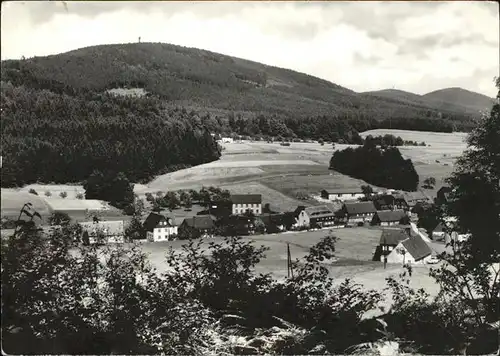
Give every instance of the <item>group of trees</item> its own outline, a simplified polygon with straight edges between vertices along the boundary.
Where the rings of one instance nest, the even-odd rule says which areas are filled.
[[[398,149],[394,147],[383,149],[378,148],[370,141],[366,141],[364,145],[355,149],[350,148],[340,151],[335,151],[330,161],[330,168],[342,173],[356,178],[365,180],[366,182],[377,186],[408,191],[414,191],[418,188],[419,177],[410,159],[404,159]]]
[[[124,172],[131,181],[146,179],[180,165],[195,165],[219,159],[220,148],[201,121],[190,118],[186,110],[178,109],[167,110],[165,106],[158,98],[127,98],[92,92],[74,96],[1,82],[1,100],[2,118],[1,153],[3,157],[2,176],[2,186],[19,186],[34,182],[79,182],[88,178],[94,170]]]
[[[171,211],[181,206],[189,210],[195,203],[207,208],[211,202],[216,203],[229,202],[230,198],[230,193],[228,190],[219,188],[219,187],[210,186],[208,187],[203,187],[198,191],[192,189],[188,190],[170,191],[165,192],[159,191],[154,195],[151,193],[146,193],[146,200],[152,204],[154,210],[160,211],[162,208],[166,208]]]
[[[377,136],[367,135],[363,142],[370,141],[374,144],[378,146],[384,146],[382,147],[391,146],[402,146],[406,145],[419,146],[425,146],[425,142],[418,143],[414,141],[408,140],[403,140],[400,136],[396,136],[389,134],[381,136]]]

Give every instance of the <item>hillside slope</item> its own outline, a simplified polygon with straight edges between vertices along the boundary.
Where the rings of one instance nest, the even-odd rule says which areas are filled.
[[[429,104],[439,108],[445,109],[451,106],[456,106],[463,107],[467,112],[490,111],[494,103],[494,99],[487,96],[460,88],[455,87],[453,88],[448,88],[435,91],[423,95],[423,98],[429,102]]]
[[[439,105],[434,107],[422,102],[355,93],[351,90],[313,76],[202,50],[166,44],[147,43],[93,46],[46,57],[37,57],[21,61],[13,60],[2,61],[2,77],[4,81],[10,81],[15,85],[21,85],[46,83],[52,89],[57,85],[64,91],[79,89],[102,91],[124,87],[141,88],[173,104],[190,108],[213,109],[244,112],[259,112],[301,116],[322,115],[335,115],[362,116],[378,119],[393,117],[407,118],[438,117],[441,110],[445,117],[458,121],[468,121],[471,116],[460,107],[448,106],[443,108]]]

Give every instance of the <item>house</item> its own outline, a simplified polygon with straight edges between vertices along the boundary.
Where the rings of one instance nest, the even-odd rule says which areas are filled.
[[[423,264],[427,262],[430,258],[432,254],[432,250],[424,240],[419,236],[411,236],[404,240],[399,243],[387,256],[387,262],[390,263],[415,264]]]
[[[215,216],[211,215],[196,215],[185,219],[179,227],[180,232],[189,228],[197,230],[201,236],[213,236],[216,226],[216,222],[217,220]]]
[[[221,138],[222,143],[232,143],[234,142],[233,138],[227,137],[222,137],[222,140]]]
[[[434,228],[434,229],[432,232],[432,239],[435,240],[444,240],[446,233],[445,225],[441,222]]]
[[[427,204],[431,203],[431,202],[430,198],[421,191],[417,191],[415,192],[405,192],[402,194],[405,202],[408,207],[411,208],[415,207],[418,204]]]
[[[217,226],[221,231],[224,236],[237,236],[253,234],[255,230],[254,218],[246,216],[238,215],[230,215],[232,216],[224,217],[217,221]]]
[[[143,224],[143,227],[146,233],[146,237],[148,241],[154,242],[161,241],[167,241],[173,239],[178,233],[178,228],[175,224],[175,222],[172,218],[153,212],[146,219]]]
[[[372,201],[365,202],[351,202],[353,203],[348,202],[344,203],[344,207],[342,209],[344,216],[345,221],[347,224],[351,224],[369,222],[372,220],[374,215],[377,211]]]
[[[394,209],[402,210],[406,210],[408,207],[406,203],[402,194],[385,194],[376,197],[373,201],[375,206],[377,210],[396,210]]]
[[[284,214],[278,213],[263,213],[257,218],[264,224],[267,233],[274,233],[284,231],[286,230],[286,224]]]
[[[255,215],[260,215],[262,212],[262,196],[259,194],[245,194],[243,195],[231,195],[232,210],[232,214],[235,215],[243,214],[248,211],[252,212]]]
[[[452,193],[452,188],[449,186],[442,186],[437,192],[436,198],[435,200],[436,204],[441,205],[446,203],[449,202],[451,193]]]
[[[318,227],[331,226],[335,224],[336,218],[336,214],[331,208],[326,205],[319,206],[313,206],[302,209],[298,215],[297,220],[297,226],[302,227]]]
[[[374,260],[379,261],[383,261],[383,257],[391,253],[392,251],[400,242],[405,240],[411,236],[403,229],[390,228],[388,229],[384,229],[380,238],[379,243],[375,252]]]
[[[384,210],[382,211],[377,211],[373,217],[372,222],[371,220],[371,225],[388,226],[399,224],[402,219],[409,216],[402,210]]]
[[[440,222],[432,232],[432,236],[433,240],[443,241],[447,244],[454,242],[462,242],[468,239],[471,234],[461,234],[456,231],[452,231],[455,229],[456,220],[450,219],[445,218],[445,222]]]
[[[85,244],[85,241],[92,244],[97,242],[102,243],[120,243],[124,242],[124,223],[121,219],[117,221],[103,221],[81,222],[79,224],[82,228],[82,240]]]
[[[357,199],[365,197],[365,195],[360,188],[345,188],[341,189],[321,190],[321,198],[333,201],[337,200],[342,201],[357,200]]]

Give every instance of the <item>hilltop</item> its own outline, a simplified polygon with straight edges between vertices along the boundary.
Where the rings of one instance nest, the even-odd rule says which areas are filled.
[[[475,115],[462,106],[425,100],[415,100],[413,93],[409,99],[402,95],[381,94],[371,95],[356,92],[325,80],[291,70],[283,69],[203,50],[159,43],[134,43],[93,46],[55,55],[19,60],[2,61],[2,79],[17,85],[31,85],[44,83],[52,89],[57,86],[68,93],[78,89],[104,91],[123,88],[142,89],[144,93],[158,96],[172,104],[189,108],[225,112],[229,111],[253,113],[267,113],[298,116],[335,115],[359,116],[377,120],[390,117],[410,119],[424,117],[440,117],[456,121],[467,122]]]
[[[451,106],[458,106],[464,108],[468,112],[487,111],[489,112],[494,104],[494,99],[487,96],[460,88],[456,87],[452,88],[448,88],[434,91],[424,95],[422,97],[432,105],[444,109]]]

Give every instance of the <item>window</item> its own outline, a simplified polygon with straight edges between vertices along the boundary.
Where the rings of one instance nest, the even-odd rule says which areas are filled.
[[[343,195],[339,193],[339,194],[336,195],[339,197],[341,197]]]

